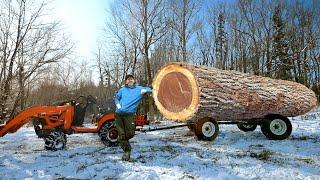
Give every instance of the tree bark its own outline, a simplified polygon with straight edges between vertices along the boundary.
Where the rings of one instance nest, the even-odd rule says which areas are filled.
[[[229,120],[234,121],[247,120],[257,118],[262,118],[268,114],[278,114],[289,117],[297,116],[306,113],[316,106],[317,100],[314,92],[303,85],[295,82],[274,79],[233,71],[219,70],[219,69],[193,65],[184,63],[169,63],[160,69],[154,79],[153,84],[153,95],[155,103],[159,110],[166,118],[177,121],[192,121],[204,117],[211,117],[219,121]]]

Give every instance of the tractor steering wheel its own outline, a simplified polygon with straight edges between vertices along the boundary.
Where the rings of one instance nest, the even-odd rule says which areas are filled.
[[[83,105],[83,102],[79,101],[84,98],[85,98],[85,97],[81,95],[79,96],[74,100],[74,104],[77,105]]]
[[[86,97],[82,95],[78,96],[74,101],[75,103],[73,104],[80,105],[86,107],[90,104],[97,104],[97,100],[91,95],[89,95]],[[81,99],[85,99],[85,101],[81,101]],[[86,103],[84,106],[84,102],[86,102]]]
[[[88,95],[87,98],[87,104],[97,104],[97,100],[91,95]]]

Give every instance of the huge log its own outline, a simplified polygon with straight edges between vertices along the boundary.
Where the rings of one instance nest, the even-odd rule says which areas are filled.
[[[199,66],[183,63],[169,63],[161,68],[158,72],[153,81],[153,96],[158,109],[166,118],[180,122],[184,121],[193,120],[203,117],[211,117],[218,121],[222,121],[229,120],[233,121],[248,120],[258,118],[262,118],[269,114],[277,114],[288,117],[294,117],[306,113],[316,106],[317,100],[314,92],[303,85],[295,82],[273,79],[234,71],[224,70],[203,66]]]

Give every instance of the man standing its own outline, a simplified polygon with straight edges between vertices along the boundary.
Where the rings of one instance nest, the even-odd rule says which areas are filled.
[[[135,135],[135,124],[134,120],[136,111],[141,100],[143,96],[143,94],[152,92],[151,88],[139,86],[135,84],[135,80],[133,75],[127,75],[125,79],[125,86],[119,89],[115,97],[116,111],[115,115],[115,119],[116,127],[119,133],[118,138],[120,145],[124,152],[123,157],[122,155],[122,160],[126,161],[130,161],[131,147],[129,140]]]

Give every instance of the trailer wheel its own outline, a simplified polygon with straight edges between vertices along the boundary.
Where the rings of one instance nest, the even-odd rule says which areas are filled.
[[[44,138],[45,144],[45,149],[48,150],[54,151],[64,149],[66,145],[67,139],[66,134],[61,131],[51,131],[48,136]]]
[[[240,130],[245,132],[254,131],[256,129],[257,125],[258,124],[246,123],[238,123],[237,125]]]
[[[208,141],[213,141],[217,136],[219,132],[219,127],[217,121],[216,121],[213,119],[207,117],[205,118],[204,118],[197,120],[194,126],[194,130],[196,135],[198,138],[198,139]]]
[[[109,147],[113,146],[117,146],[119,142],[118,141],[118,130],[116,128],[115,124],[112,122],[107,122],[103,124],[98,134],[100,137],[103,144]]]
[[[292,131],[292,125],[289,119],[286,117],[279,115],[268,115],[265,120],[262,121],[261,126],[261,130],[264,135],[269,139],[274,140],[281,140],[285,139],[289,137]]]

